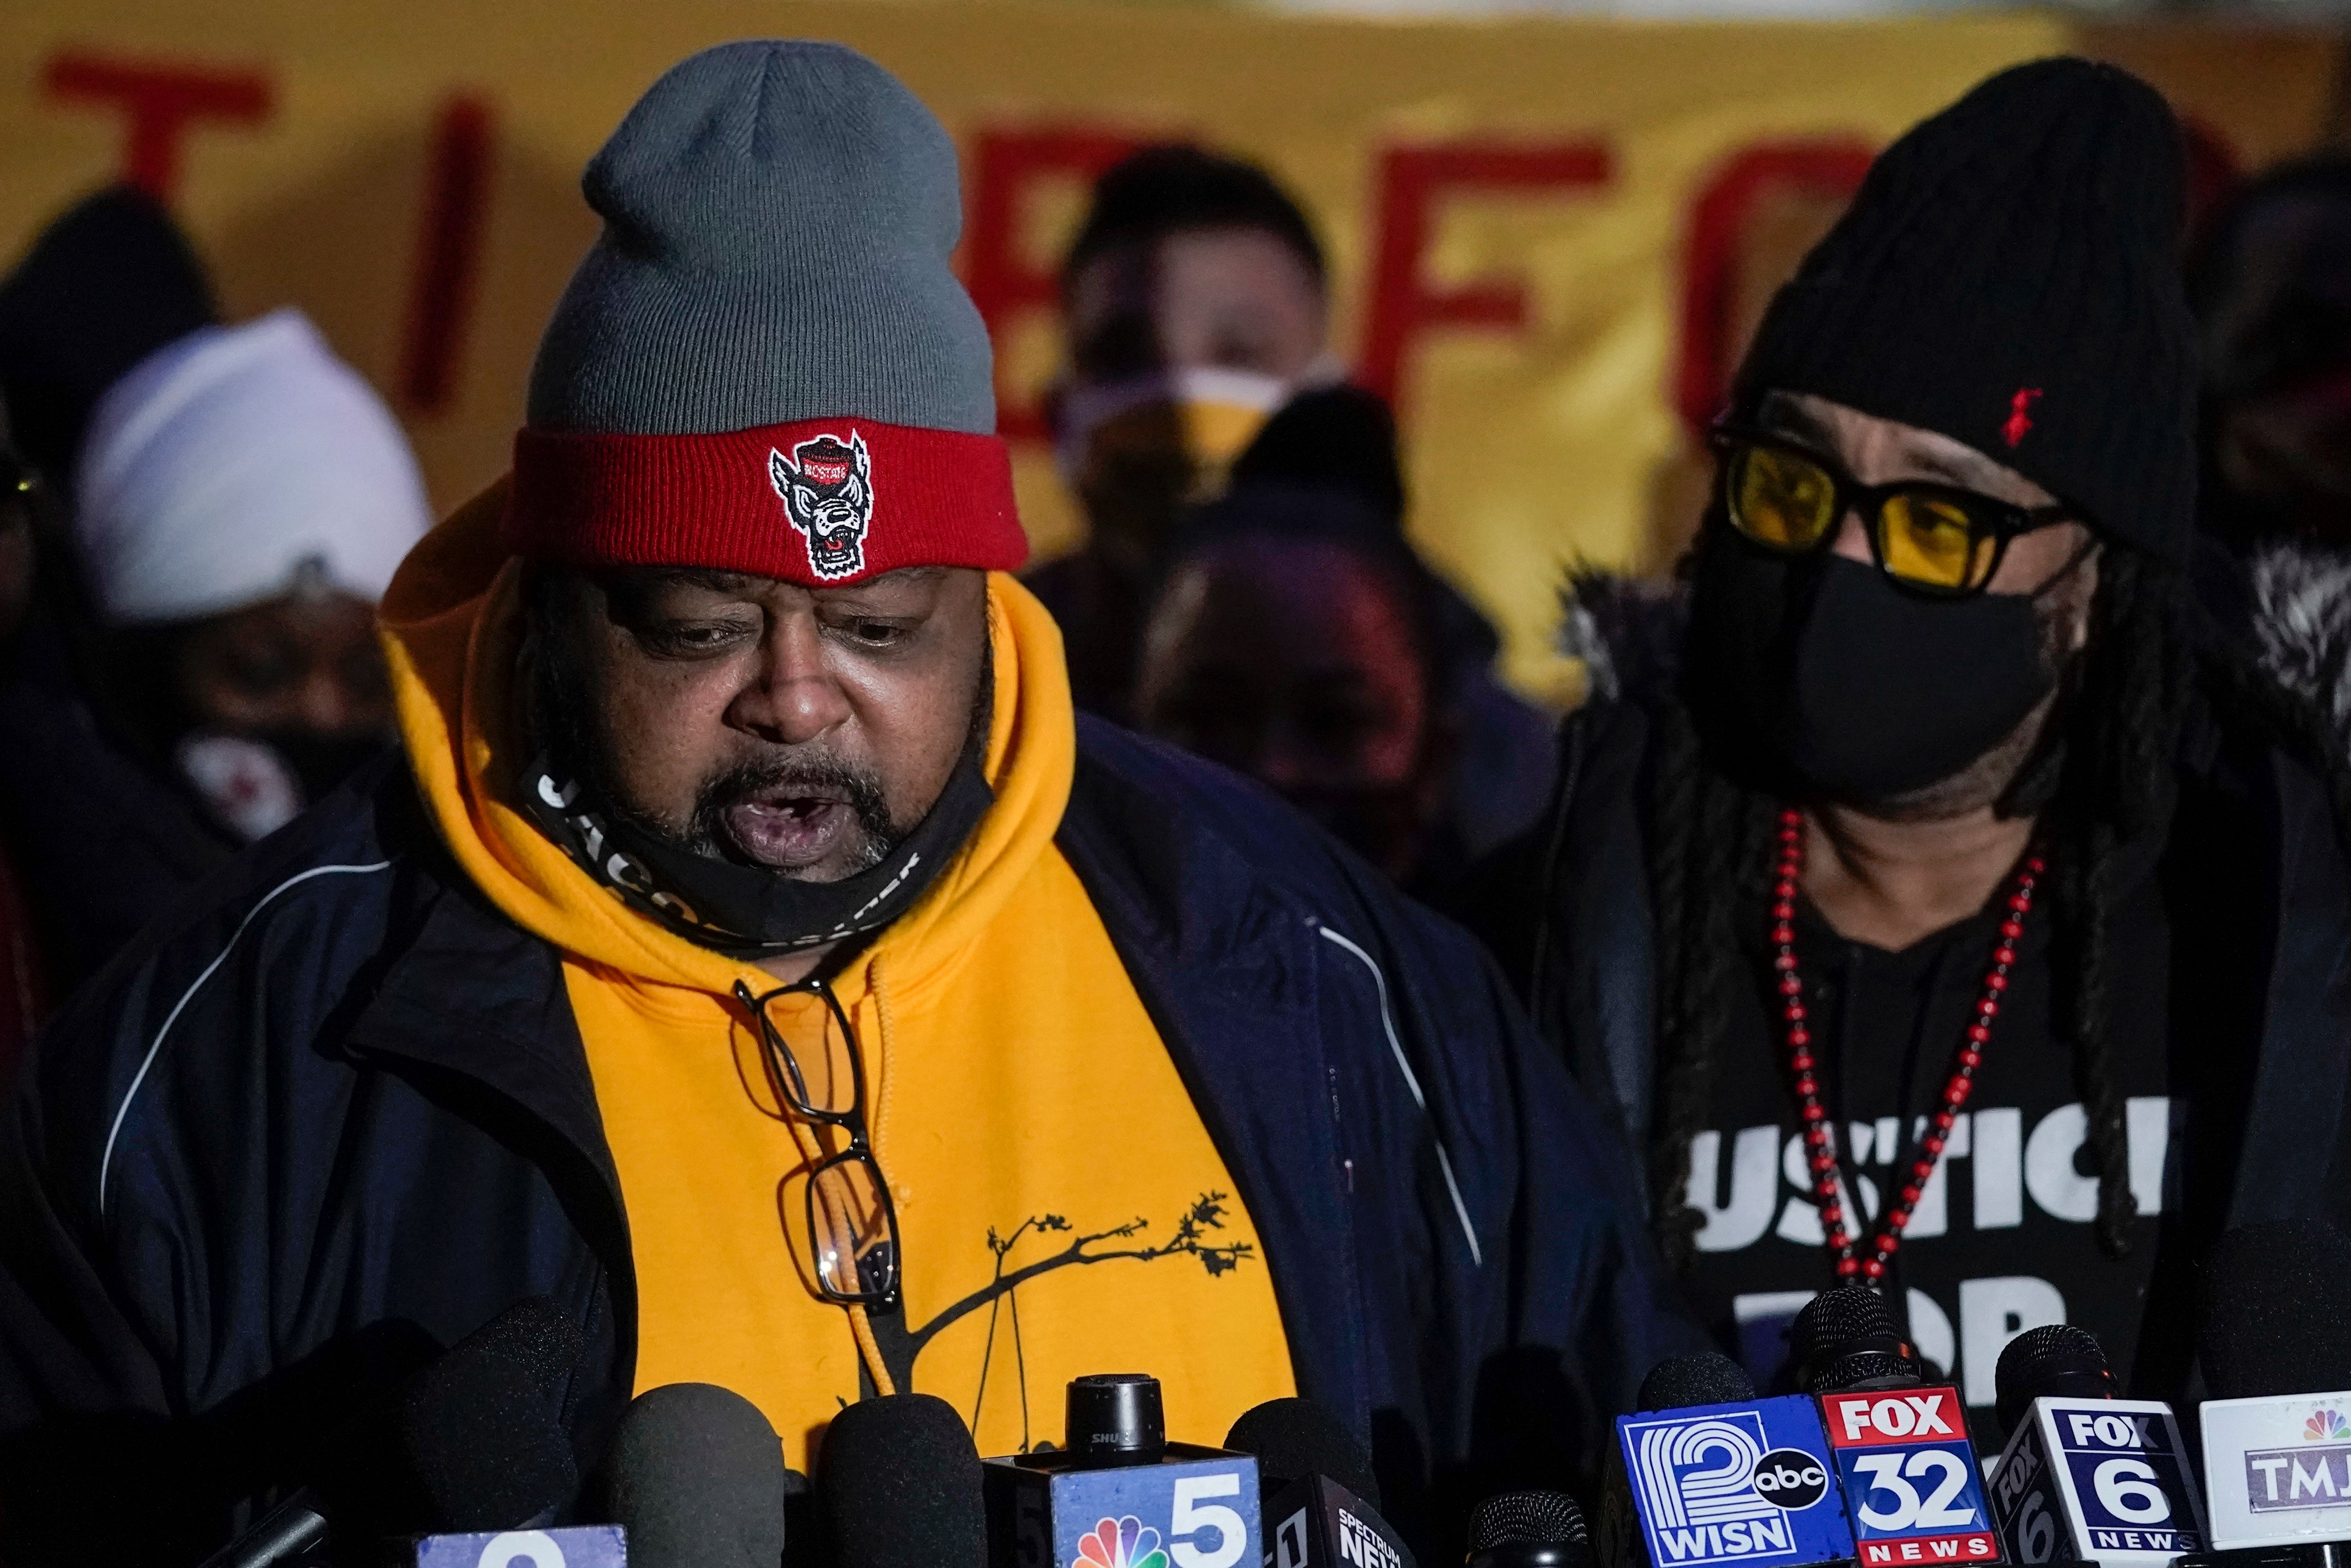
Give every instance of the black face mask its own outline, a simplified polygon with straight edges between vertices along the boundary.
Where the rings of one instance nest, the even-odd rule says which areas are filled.
[[[673,933],[735,957],[754,960],[878,931],[909,908],[967,838],[994,800],[974,747],[967,750],[924,821],[873,867],[830,883],[789,879],[775,871],[705,857],[653,832],[591,800],[584,783],[555,773],[544,756],[524,771],[524,803],[542,831],[597,882]]]
[[[1718,533],[1703,549],[1693,593],[1692,701],[1714,731],[1750,754],[1769,757],[1796,781],[1838,799],[1866,801],[1893,799],[1951,778],[2012,733],[2053,688],[2034,595],[1981,593],[1964,600],[1935,601],[1904,593],[1873,565],[1834,556],[1788,561]]]

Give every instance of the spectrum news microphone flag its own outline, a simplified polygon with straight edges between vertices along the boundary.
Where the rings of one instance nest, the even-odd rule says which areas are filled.
[[[1259,1464],[1268,1568],[1415,1568],[1415,1559],[1404,1541],[1379,1513],[1380,1496],[1370,1457],[1352,1432],[1329,1411],[1307,1399],[1291,1397],[1264,1402],[1242,1415],[1226,1437],[1226,1449],[1253,1456]]]
[[[2205,1543],[2204,1521],[2184,1441],[2172,1409],[2161,1402],[2116,1399],[2112,1372],[2095,1338],[2078,1326],[2057,1324],[2032,1329],[2010,1343],[2001,1355],[1996,1378],[2001,1412],[2012,1429],[1990,1486],[1991,1501],[2007,1554],[2017,1562],[2090,1561],[2116,1568],[2160,1568]]]

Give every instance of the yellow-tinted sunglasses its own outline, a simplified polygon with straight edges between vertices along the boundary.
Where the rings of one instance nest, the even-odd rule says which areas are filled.
[[[1827,548],[1849,510],[1863,517],[1876,563],[1896,584],[1930,597],[1967,597],[1984,591],[2013,537],[2066,520],[2074,515],[2062,505],[2026,508],[1965,488],[1928,482],[1865,486],[1817,451],[1779,436],[1732,429],[1714,432],[1721,500],[1729,520],[1743,538],[1774,553],[1798,557]]]

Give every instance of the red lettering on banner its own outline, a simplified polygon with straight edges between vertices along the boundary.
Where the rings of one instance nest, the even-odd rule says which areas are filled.
[[[1844,197],[1858,188],[1875,155],[1869,146],[1855,140],[1763,143],[1741,149],[1714,169],[1693,203],[1684,245],[1680,339],[1673,393],[1677,409],[1694,438],[1701,436],[1724,405],[1740,345],[1732,342],[1734,292],[1745,229],[1759,200],[1770,191],[1792,187]]]
[[[437,120],[429,162],[425,197],[397,383],[406,405],[420,413],[444,410],[455,396],[463,342],[477,286],[487,204],[494,116],[486,99],[460,94],[444,101]]]
[[[1526,325],[1527,301],[1523,285],[1489,280],[1445,290],[1432,287],[1422,271],[1437,207],[1447,194],[1472,192],[1562,192],[1601,186],[1614,178],[1613,158],[1606,144],[1594,141],[1533,146],[1503,146],[1474,141],[1389,150],[1383,158],[1372,277],[1358,381],[1395,404],[1404,364],[1414,340],[1433,326],[1517,330]]]
[[[44,72],[44,89],[52,99],[117,106],[128,120],[120,177],[161,201],[168,201],[176,191],[183,137],[197,120],[250,126],[266,120],[275,104],[269,76],[261,71],[134,61],[70,51],[52,57]]]
[[[1060,308],[1060,281],[1055,269],[1029,265],[1019,253],[1020,222],[1027,199],[1039,183],[1057,177],[1092,181],[1129,153],[1148,143],[1145,139],[1097,127],[1074,126],[1030,131],[982,131],[976,139],[974,182],[965,256],[965,282],[998,352],[998,433],[1009,439],[1044,439],[1048,434],[1040,412],[1028,402],[1008,397],[1001,378],[1010,327],[1028,311]]]

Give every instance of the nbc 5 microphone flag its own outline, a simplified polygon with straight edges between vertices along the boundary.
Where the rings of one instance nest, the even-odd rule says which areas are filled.
[[[1793,1396],[1737,1403],[1690,1406],[1617,1417],[1616,1427],[1635,1511],[1654,1568],[1697,1568],[1727,1563],[1769,1563],[1780,1568],[1848,1559],[1855,1553],[1818,1411],[1810,1398]]]
[[[1819,1403],[1848,1507],[1861,1568],[1902,1568],[1908,1564],[1997,1563],[2002,1559],[1956,1388],[1941,1386],[1821,1396]]]

